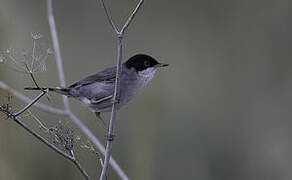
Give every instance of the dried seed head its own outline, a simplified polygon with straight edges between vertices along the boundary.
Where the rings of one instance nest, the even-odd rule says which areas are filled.
[[[43,37],[41,33],[37,32],[33,33],[31,33],[31,36],[33,40],[37,40]]]
[[[77,135],[75,139],[77,140],[75,141],[80,141],[81,140],[81,136],[79,135],[78,136]]]
[[[0,63],[4,62],[6,59],[4,58],[6,57],[1,54],[0,55]]]
[[[59,121],[59,122],[54,128],[50,128],[50,131],[54,134],[55,138],[54,139],[54,143],[59,145],[63,147],[65,149],[69,151],[71,151],[73,149],[74,141],[74,131],[69,128],[70,127],[65,126],[65,124],[64,123]]]
[[[53,51],[49,48],[48,48],[46,44],[42,39],[43,35],[39,33],[31,33],[31,37],[33,41],[32,46],[31,48],[28,48],[19,53],[20,52],[14,52],[14,50],[10,48],[7,49],[2,52],[0,52],[0,63],[5,61],[3,60],[5,60],[10,63],[14,66],[19,70],[26,72],[33,73],[37,73],[46,71],[46,60],[47,62],[49,56],[53,54]]]
[[[4,51],[7,55],[8,55],[12,53],[12,49],[10,48],[9,48]]]
[[[49,55],[54,54],[53,50],[51,48],[47,48],[46,52],[48,56]]]

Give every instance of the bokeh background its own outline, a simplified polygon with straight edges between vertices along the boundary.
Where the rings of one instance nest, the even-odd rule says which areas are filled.
[[[124,39],[124,60],[136,53],[146,53],[155,57],[160,61],[171,65],[166,69],[160,70],[146,88],[142,89],[137,97],[118,113],[116,124],[117,139],[114,143],[113,156],[131,179],[147,180],[170,179],[231,180],[292,180],[292,110],[292,60],[292,11],[291,2],[287,0],[202,0],[188,1],[146,0],[142,8],[129,28]],[[116,40],[99,2],[92,0],[54,0],[55,17],[64,64],[66,80],[68,84],[115,64],[116,52]],[[83,178],[72,164],[39,142],[13,122],[1,116],[0,125],[0,180],[24,180],[79,179]],[[44,37],[43,43],[52,48],[46,13],[46,2],[37,0],[0,0],[0,51],[11,48],[18,52],[32,47],[31,32],[40,32]],[[14,66],[5,62],[0,64],[0,80],[30,97],[35,97],[36,93],[23,91],[23,87],[33,85],[28,76],[15,70]],[[105,132],[97,122],[94,115],[75,100],[70,100],[71,108],[97,136],[102,140]],[[111,1],[105,1],[112,12],[115,22],[121,25],[137,2],[133,0]],[[98,164],[96,156],[76,145],[77,157],[93,179],[97,179],[101,169]],[[43,86],[58,86],[58,79],[54,55],[46,61],[47,71],[36,75],[38,82]],[[61,119],[74,129],[74,124],[67,119],[32,108],[31,111],[48,126],[53,126]],[[44,97],[42,102],[62,108],[60,95],[52,94],[50,103]],[[12,106],[16,109],[22,107],[23,103],[14,98]],[[28,118],[22,120],[38,130],[37,124]],[[0,89],[0,97],[3,103],[8,93]],[[108,179],[119,179],[111,169]],[[103,118],[108,119],[110,114],[105,114]]]

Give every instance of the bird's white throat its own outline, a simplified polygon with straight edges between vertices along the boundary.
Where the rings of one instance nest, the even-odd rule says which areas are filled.
[[[144,85],[145,85],[153,78],[155,73],[157,69],[158,68],[151,67],[149,68],[148,68],[142,71],[138,72],[138,74],[141,79],[142,80],[144,81]]]

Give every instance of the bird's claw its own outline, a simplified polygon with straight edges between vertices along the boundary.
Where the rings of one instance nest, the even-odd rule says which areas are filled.
[[[120,98],[115,98],[117,99],[112,99],[112,103],[115,104],[119,104],[120,102]]]
[[[113,141],[116,136],[115,134],[106,134],[105,137],[106,140],[109,141]]]

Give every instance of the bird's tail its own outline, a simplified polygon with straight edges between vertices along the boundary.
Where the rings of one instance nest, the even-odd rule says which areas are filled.
[[[71,94],[70,95],[70,90],[67,88],[46,88],[30,87],[26,87],[23,89],[28,90],[47,90],[55,92],[63,95],[70,96]]]

